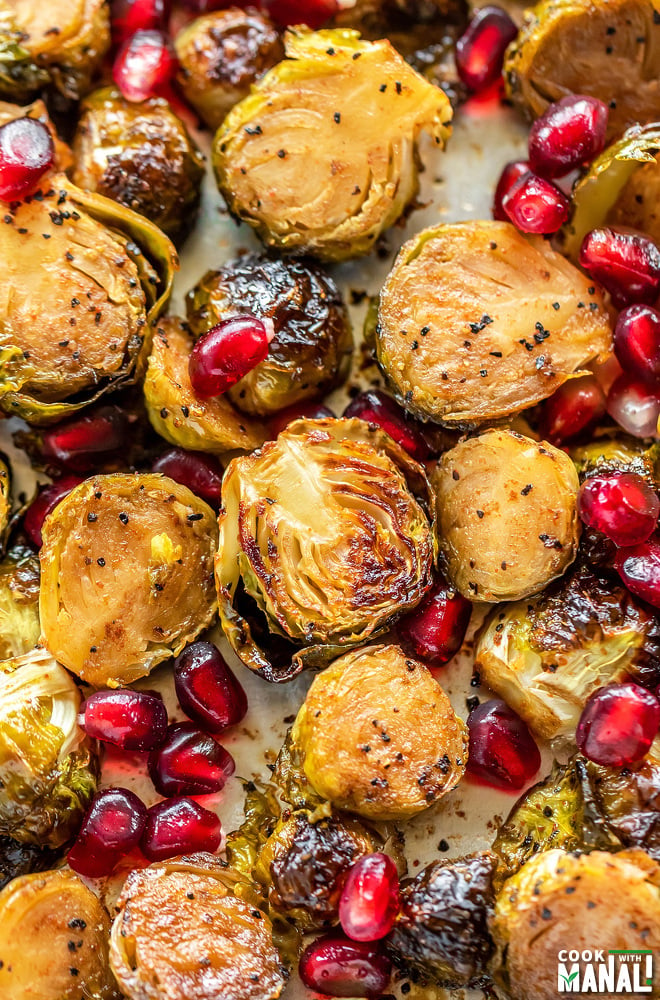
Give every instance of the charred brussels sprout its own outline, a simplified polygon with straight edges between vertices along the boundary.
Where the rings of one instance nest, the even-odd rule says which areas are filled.
[[[28,652],[37,644],[40,634],[38,603],[39,598],[40,571],[38,558],[27,546],[14,546],[0,563],[0,660],[9,659],[20,656]]]
[[[277,1000],[284,986],[284,979],[273,940],[270,920],[253,904],[254,889],[247,880],[214,856],[199,854],[130,872],[117,905],[119,912],[112,929],[110,958],[112,969],[123,992],[130,1000],[212,1000]]]
[[[298,29],[286,35],[286,59],[266,74],[248,97],[232,110],[215,137],[213,159],[219,186],[233,215],[252,226],[266,245],[338,262],[369,253],[379,235],[399,218],[415,198],[418,188],[416,141],[423,130],[430,132],[439,146],[446,139],[452,114],[447,96],[414,71],[387,41],[364,42],[355,31],[343,30],[312,32]]]
[[[539,443],[509,430],[491,430],[460,443],[443,455],[432,477],[437,500],[437,529],[442,563],[450,583],[465,597],[494,603],[504,600],[512,601],[537,592],[565,571],[576,556],[579,533],[577,510],[578,477],[573,464],[565,453],[545,442]]]
[[[416,605],[430,585],[433,559],[433,536],[426,512],[410,490],[419,488],[423,504],[429,487],[421,468],[381,430],[356,419],[297,420],[254,455],[233,459],[224,476],[220,519],[220,551],[215,568],[222,626],[231,645],[246,665],[273,681],[288,680],[305,667],[325,665],[335,655],[385,631],[401,612]],[[274,649],[283,638],[293,641],[285,646],[282,665],[276,663]],[[269,633],[263,636],[268,652],[258,644],[266,622]]]
[[[121,996],[109,967],[108,952],[109,917],[97,897],[75,874],[66,869],[19,877],[0,891],[0,995],[17,1000],[118,1000]]]
[[[660,26],[652,0],[545,0],[527,12],[522,29],[507,52],[504,69],[508,95],[527,116],[537,119],[550,104],[570,94],[587,94],[603,100],[610,107],[608,131],[610,137],[619,136],[630,124],[654,121],[660,117],[660,89],[657,82],[660,69]]]
[[[96,789],[97,764],[78,724],[80,697],[77,687],[64,669],[44,650],[37,649],[25,655],[0,663],[0,835],[9,836],[21,843],[35,843],[41,846],[58,847],[74,836]]]
[[[69,493],[46,520],[42,530],[40,614],[44,645],[70,670],[95,687],[128,685],[165,659],[178,654],[184,646],[212,623],[217,607],[213,585],[213,559],[218,546],[214,511],[188,489],[165,476],[112,474],[89,479]]]
[[[585,814],[595,828],[601,830],[615,846],[640,847],[660,862],[660,746],[657,738],[646,758],[634,765],[624,768],[611,768],[600,766],[578,755],[572,762],[572,767],[579,782]]]
[[[22,844],[12,838],[0,836],[0,891],[13,879],[52,868],[58,861],[62,852],[56,849],[43,848],[35,844]]]
[[[601,474],[631,472],[640,475],[654,488],[660,488],[660,448],[656,443],[649,447],[642,440],[628,436],[618,431],[607,436],[571,448],[569,452],[581,479]]]
[[[248,96],[252,86],[268,70],[284,58],[284,47],[279,34],[266,14],[251,8],[245,9],[233,8],[215,11],[190,22],[175,38],[175,47],[179,63],[178,81],[186,98],[210,128],[217,129],[233,106]]]
[[[426,230],[404,245],[382,290],[377,331],[377,358],[396,395],[415,415],[451,426],[473,425],[513,415],[551,395],[565,381],[591,361],[611,352],[611,326],[602,298],[591,282],[543,240],[526,238],[509,223],[472,221],[443,225]]]
[[[301,751],[304,773],[315,791],[335,806],[374,820],[402,820],[423,811],[455,787],[463,775],[467,759],[467,728],[454,712],[445,693],[423,664],[406,656],[398,646],[376,645],[344,654],[314,680],[293,726],[292,739]]]
[[[144,216],[173,238],[183,237],[194,224],[199,204],[201,183],[204,173],[204,158],[189,134],[184,124],[174,113],[165,99],[157,97],[138,103],[126,100],[115,87],[108,87],[92,94],[83,103],[73,146],[75,161],[73,180],[82,189],[99,193]]]
[[[36,424],[52,422],[77,411],[111,389],[131,384],[142,375],[151,338],[151,326],[169,295],[176,262],[173,246],[155,226],[128,209],[98,195],[84,192],[72,185],[64,175],[54,175],[45,187],[16,206],[12,224],[0,228],[0,251],[4,265],[4,292],[0,306],[0,409]]]
[[[249,255],[208,273],[187,296],[188,322],[194,335],[200,336],[222,320],[243,313],[250,313],[263,320],[272,320],[276,336],[270,344],[267,358],[227,392],[229,399],[245,413],[265,416],[304,401],[323,397],[347,377],[353,345],[348,313],[336,284],[318,265],[310,262],[281,260]]]
[[[453,989],[478,984],[487,978],[487,964],[493,949],[488,927],[494,905],[493,876],[496,860],[492,854],[483,853],[456,860],[442,860],[431,863],[412,880],[402,886],[400,908],[396,923],[387,940],[389,950],[395,961],[420,978]]]
[[[483,682],[506,700],[537,734],[548,739],[574,732],[587,699],[600,687],[629,677],[655,688],[660,681],[660,622],[654,613],[611,578],[581,567],[536,598],[520,601],[501,610],[493,609],[481,632],[475,652],[475,665]]]

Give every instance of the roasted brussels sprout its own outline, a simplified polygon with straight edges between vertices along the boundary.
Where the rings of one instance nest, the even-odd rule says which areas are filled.
[[[395,961],[408,971],[412,969],[416,977],[453,989],[470,985],[475,986],[487,978],[487,964],[494,949],[487,925],[494,907],[493,874],[497,861],[492,854],[483,853],[460,859],[435,861],[402,886],[400,908],[396,923],[387,940],[388,949]]]
[[[503,887],[497,898],[491,932],[497,948],[494,964],[494,976],[516,1000],[557,1000],[558,956],[564,949],[582,951],[601,949],[615,970],[614,977],[618,978],[619,959],[610,950],[656,950],[660,945],[660,866],[642,851],[634,850],[611,854],[599,851],[581,855],[556,849],[534,856]],[[653,980],[655,993],[660,986],[660,970],[656,968]]]
[[[569,453],[581,479],[601,474],[619,472],[632,472],[642,476],[653,488],[660,488],[660,445],[654,444],[650,447],[642,440],[628,436],[618,430],[605,436],[571,448]]]
[[[621,583],[584,567],[580,567],[536,598],[520,601],[501,610],[494,609],[484,624],[475,651],[475,666],[483,682],[504,699],[527,723],[535,733],[545,738],[573,734],[587,699],[600,687],[629,677],[655,688],[660,682],[660,622],[651,609],[634,598]]]
[[[0,836],[0,890],[15,878],[50,869],[59,859],[62,852],[56,849],[43,848],[35,844],[22,844],[12,838]]]
[[[425,230],[403,246],[381,293],[376,347],[378,360],[397,396],[413,414],[451,426],[468,426],[513,415],[551,395],[560,385],[589,362],[611,352],[611,326],[601,295],[586,277],[540,239],[527,239],[507,222],[471,221],[444,225]]]
[[[177,35],[174,42],[179,64],[178,82],[186,98],[210,128],[217,129],[233,106],[248,96],[252,86],[268,70],[284,58],[284,47],[279,34],[266,14],[252,8],[243,9],[233,7],[207,14],[194,20]]]
[[[587,94],[603,100],[609,107],[608,136],[619,136],[630,124],[651,122],[660,118],[660,89],[657,84],[660,67],[660,27],[653,0],[544,0],[528,12],[518,37],[508,49],[504,69],[508,96],[529,117],[538,118],[551,103],[571,94]]]
[[[188,323],[195,336],[200,336],[222,320],[246,312],[273,323],[276,335],[270,344],[267,358],[229,390],[227,395],[234,405],[248,414],[265,416],[304,401],[323,397],[347,377],[353,347],[350,321],[347,310],[336,284],[319,266],[311,262],[275,259],[253,255],[248,255],[207,273],[187,296]]]
[[[573,464],[566,454],[546,442],[537,442],[510,430],[491,430],[460,443],[443,455],[431,479],[437,500],[437,529],[441,560],[450,583],[465,597],[493,603],[505,600],[513,601],[537,592],[565,571],[576,556],[579,534],[577,507],[578,478]]]
[[[0,892],[0,995],[13,1000],[88,1000],[120,1000],[120,994],[109,967],[108,950],[109,919],[97,896],[69,869],[24,876],[14,880]]]
[[[107,87],[88,96],[83,103],[73,146],[75,161],[73,180],[82,189],[99,193],[144,216],[174,239],[185,236],[195,221],[199,204],[201,183],[204,175],[204,158],[185,127],[164,98],[154,97],[139,103],[126,100],[115,87]]]
[[[268,72],[245,99],[231,111],[214,139],[213,159],[219,186],[233,215],[252,226],[266,245],[338,262],[368,253],[381,233],[394,223],[414,200],[418,189],[416,141],[422,130],[430,132],[439,146],[445,141],[453,112],[444,93],[416,73],[387,41],[365,42],[353,30],[311,31],[297,29],[286,34],[286,60]]]
[[[58,847],[74,836],[95,791],[98,772],[96,760],[78,724],[79,692],[70,675],[44,650],[36,649],[24,655],[0,663],[0,836],[9,836],[21,843],[35,843],[41,846]]]
[[[198,854],[130,872],[117,905],[119,912],[113,924],[110,955],[112,969],[123,992],[131,1000],[218,1000],[275,1000],[283,990],[284,980],[277,952],[273,946],[271,922],[252,902],[254,891],[249,882],[213,855]]]
[[[156,227],[128,209],[98,195],[81,191],[59,173],[40,192],[11,208],[12,223],[0,228],[0,253],[4,262],[4,292],[0,309],[0,409],[36,424],[52,422],[81,408],[111,389],[130,384],[142,374],[151,338],[151,325],[169,295],[176,259],[172,245]]]
[[[314,680],[294,724],[291,738],[301,751],[305,775],[316,792],[337,807],[374,820],[402,820],[423,811],[456,786],[464,773],[467,757],[467,728],[454,713],[446,694],[423,664],[406,656],[397,645],[375,645],[344,654]]]
[[[185,487],[161,475],[112,474],[88,479],[66,496],[47,518],[42,529],[40,614],[44,645],[70,670],[95,687],[126,685],[149,673],[154,666],[177,653],[213,622],[217,606],[213,586],[213,559],[218,546],[214,511]]]
[[[27,546],[17,545],[10,550],[0,564],[0,661],[24,655],[36,646],[40,635],[39,613],[38,609],[40,574],[38,557]]]
[[[215,565],[222,627],[233,648],[246,665],[273,681],[288,680],[304,667],[326,664],[332,657],[385,631],[397,615],[417,604],[430,585],[433,556],[432,530],[427,515],[410,489],[420,488],[423,503],[428,485],[421,468],[381,430],[356,419],[295,420],[276,440],[252,455],[232,460],[224,477],[220,518],[220,552]],[[304,647],[287,646],[285,663],[276,665],[271,646],[282,636]],[[252,598],[252,622],[242,613],[241,596]],[[257,644],[266,617],[268,653]]]

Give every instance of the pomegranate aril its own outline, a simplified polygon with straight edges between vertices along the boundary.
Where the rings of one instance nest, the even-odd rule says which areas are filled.
[[[622,548],[618,551],[615,562],[615,566],[625,585],[629,591],[655,607],[660,608],[660,537],[656,534],[645,542],[635,546]]]
[[[321,27],[340,11],[342,5],[336,0],[262,0],[260,7],[268,12],[273,21],[282,26],[303,24],[315,30]]]
[[[295,420],[303,418],[312,420],[334,418],[335,414],[327,406],[317,403],[301,403],[303,404],[293,405],[282,410],[275,414],[270,420],[270,430],[274,437],[277,437],[289,424]]]
[[[605,146],[609,110],[606,104],[594,97],[578,95],[570,95],[550,105],[541,117],[532,124],[529,139],[529,155],[531,169],[543,177],[551,179],[564,176],[574,169],[593,159]]]
[[[643,304],[636,304],[628,307],[619,314],[614,333],[614,352],[620,364],[627,373],[650,383],[660,381],[660,312],[651,306]]]
[[[396,863],[385,853],[374,853],[365,856],[355,863],[348,874],[339,903],[339,915],[341,926],[346,935],[354,941],[376,941],[386,936],[392,928],[399,906],[399,883]]]
[[[121,45],[139,30],[161,29],[165,30],[168,21],[170,4],[169,0],[112,0],[111,11],[112,37],[115,45]]]
[[[541,430],[542,436],[558,447],[583,433],[603,417],[606,411],[606,399],[602,388],[595,376],[590,375],[569,379],[544,402],[542,411]]]
[[[367,390],[351,401],[344,411],[343,417],[353,417],[378,426],[414,458],[421,462],[430,456],[430,448],[420,428],[390,396],[379,390]]]
[[[578,509],[582,523],[603,533],[618,546],[636,545],[647,540],[655,530],[660,512],[660,502],[654,490],[641,476],[635,473],[592,476],[583,483],[578,498]]]
[[[189,372],[193,390],[200,399],[209,398],[223,394],[267,357],[269,344],[275,335],[272,323],[268,325],[255,317],[245,315],[230,318],[220,322],[197,340],[190,355]]]
[[[36,549],[40,549],[42,544],[42,528],[46,518],[64,498],[77,486],[84,481],[80,476],[64,476],[52,483],[41,488],[35,498],[27,509],[23,519],[23,529],[29,540]]]
[[[556,187],[548,181],[528,171],[511,186],[502,199],[502,208],[510,220],[521,232],[535,234],[551,234],[557,232],[568,218],[570,209],[569,199]]]
[[[368,998],[380,996],[387,989],[391,974],[391,961],[379,948],[377,943],[353,941],[336,932],[332,932],[312,942],[304,951],[299,961],[299,975],[304,985],[324,995],[333,997]]]
[[[455,57],[458,74],[463,83],[473,92],[481,92],[495,82],[501,74],[506,48],[517,35],[517,27],[509,15],[502,8],[495,6],[485,6],[475,13],[466,30],[456,43]]]
[[[167,799],[151,807],[147,812],[146,822],[140,843],[142,851],[149,860],[158,861],[183,854],[202,852],[214,853],[219,847],[221,840],[221,824],[216,814],[206,809],[190,798],[179,797]]]
[[[121,93],[126,100],[133,102],[140,102],[155,96],[169,96],[172,82],[177,71],[177,60],[170,42],[163,32],[156,30],[140,30],[127,39],[119,50],[113,66],[113,78]]]
[[[644,382],[631,376],[624,374],[616,379],[607,395],[607,412],[627,433],[640,438],[657,436],[657,428],[660,415],[660,388],[654,389]]]
[[[609,291],[616,307],[621,308],[634,303],[654,303],[660,290],[660,251],[653,241],[641,234],[610,227],[604,227],[593,230],[585,236],[580,251],[580,264]]]
[[[607,685],[599,690],[587,701],[575,733],[579,751],[590,760],[600,765],[614,767],[628,766],[642,759],[648,751],[660,727],[660,702],[653,693],[633,683]]]
[[[8,122],[0,127],[0,199],[9,202],[22,199],[34,190],[45,173],[53,166],[55,154],[54,142],[50,131],[41,121],[28,117],[22,117]]]
[[[85,700],[83,727],[90,737],[112,744],[128,751],[149,751],[163,744],[167,732],[168,716],[163,702],[158,696],[131,690],[98,691]]]
[[[152,465],[153,472],[162,474],[185,486],[215,509],[219,508],[221,501],[221,493],[223,472],[219,462],[212,456],[175,447],[162,454]]]
[[[530,168],[528,162],[524,161],[513,161],[506,164],[502,171],[495,190],[493,202],[492,213],[494,219],[500,221],[510,221],[509,217],[502,205],[502,201],[504,197],[521,177],[529,172]]]
[[[441,577],[435,583],[432,589],[417,608],[402,618],[397,625],[397,633],[403,645],[430,666],[439,666],[448,662],[461,647],[470,621],[472,606],[468,600],[450,588]]]
[[[209,642],[199,641],[188,646],[176,659],[174,665],[175,690],[182,709],[191,719],[208,732],[217,733],[241,721],[247,712],[247,697],[242,687],[229,668],[217,648]]]
[[[468,717],[469,747],[467,772],[493,786],[506,789],[520,789],[538,772],[541,762],[540,752],[525,722],[501,699],[492,699],[475,707]]]
[[[223,788],[227,779],[235,772],[235,765],[232,757],[213,737],[199,729],[192,723],[176,723],[169,727],[164,744],[150,754],[148,766],[151,779],[158,792],[165,797],[187,795],[194,796],[215,793]]]
[[[76,472],[93,471],[97,466],[98,460],[103,456],[115,453],[126,447],[130,423],[126,413],[117,406],[103,406],[93,413],[62,423],[43,433],[42,454],[45,459],[53,462],[65,469]]]
[[[143,833],[147,819],[147,809],[137,795],[125,788],[109,788],[101,791],[95,796],[85,817],[75,842],[68,854],[67,860],[71,868],[83,877],[95,878],[110,875],[120,860],[137,846]]]

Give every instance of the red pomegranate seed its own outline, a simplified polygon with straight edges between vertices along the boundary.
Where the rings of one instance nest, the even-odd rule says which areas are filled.
[[[93,413],[62,423],[43,433],[42,455],[46,460],[54,462],[61,467],[74,472],[82,472],[93,471],[97,466],[99,458],[119,451],[127,446],[130,422],[126,413],[117,406],[103,406]]]
[[[654,303],[660,289],[660,251],[653,241],[641,234],[608,227],[593,230],[584,237],[580,252],[580,264],[609,291],[616,307],[621,308],[633,303]]]
[[[163,474],[188,488],[217,510],[221,503],[221,492],[223,472],[219,462],[212,456],[175,447],[162,454],[152,465],[152,472]]]
[[[44,174],[53,166],[55,154],[54,144],[50,131],[41,121],[28,117],[23,117],[8,122],[0,127],[0,199],[9,202],[22,199],[33,191]]]
[[[262,0],[260,7],[266,10],[275,23],[284,26],[303,24],[315,30],[321,27],[340,11],[342,5],[336,0]]]
[[[495,787],[510,789],[520,789],[538,772],[541,762],[539,750],[523,720],[502,699],[492,699],[476,707],[468,716],[469,741],[468,772]]]
[[[392,398],[380,390],[369,390],[362,393],[350,402],[344,411],[343,416],[357,418],[380,427],[413,457],[421,462],[430,456],[430,448],[420,428]]]
[[[551,179],[565,176],[572,170],[590,161],[604,149],[609,111],[606,104],[594,97],[578,95],[570,95],[550,105],[542,116],[532,124],[529,139],[529,155],[531,169],[543,177]]]
[[[83,877],[96,878],[110,875],[120,860],[139,844],[147,819],[147,809],[137,795],[125,788],[109,788],[101,791],[96,795],[84,819],[80,830],[67,858],[70,867]]]
[[[129,101],[140,102],[154,96],[169,96],[172,81],[176,73],[177,61],[171,43],[163,32],[155,30],[140,30],[127,39],[119,50],[113,66],[113,78],[124,98]]]
[[[660,381],[660,312],[649,305],[640,304],[630,306],[619,314],[614,333],[614,350],[619,363],[627,373],[650,383]]]
[[[202,399],[222,395],[267,357],[269,344],[274,336],[273,322],[263,322],[255,317],[246,315],[229,318],[216,325],[196,342],[189,359],[189,372],[192,386],[196,395]]]
[[[399,906],[399,882],[396,864],[389,856],[383,853],[374,853],[362,857],[349,871],[339,903],[339,915],[341,926],[346,935],[353,940],[369,942],[378,940],[386,936],[392,928]]]
[[[165,800],[151,807],[147,812],[146,822],[140,843],[142,851],[149,860],[158,861],[183,854],[199,852],[215,853],[221,843],[221,824],[216,814],[206,809],[190,798],[179,797]]]
[[[443,578],[439,578],[421,604],[397,623],[397,631],[400,639],[404,646],[430,666],[440,666],[449,661],[461,647],[470,621],[472,606],[468,600],[450,588]]]
[[[112,0],[111,7],[112,33],[114,45],[121,45],[139,30],[165,29],[168,21],[170,4],[169,0]]]
[[[293,405],[280,411],[273,416],[270,421],[270,430],[275,438],[293,421],[301,418],[314,420],[321,419],[334,418],[335,414],[326,405],[315,403],[305,403],[298,405]]]
[[[555,445],[560,446],[583,433],[601,419],[606,411],[606,399],[602,387],[594,375],[568,379],[554,394],[547,399],[543,406],[541,429],[542,436]]]
[[[485,6],[475,13],[466,30],[456,43],[455,57],[458,74],[463,83],[473,92],[481,92],[494,83],[501,74],[506,48],[517,35],[517,27],[509,15],[502,8],[495,6]]]
[[[632,593],[655,607],[660,607],[660,537],[656,534],[645,542],[635,546],[619,549],[615,561],[615,566],[625,585]]]
[[[391,972],[391,961],[374,942],[353,941],[336,932],[332,932],[312,942],[304,951],[299,962],[299,975],[304,985],[324,995],[333,997],[368,998],[380,996],[389,984]]]
[[[660,727],[660,703],[653,693],[633,683],[610,684],[598,690],[587,702],[581,716],[576,733],[576,742],[581,753],[590,760],[600,765],[614,767],[624,767],[642,759],[648,751]]]
[[[616,474],[595,476],[586,480],[581,487],[578,499],[578,511],[584,524],[603,533],[618,546],[632,546],[646,541],[655,530],[660,512],[660,501],[656,493],[642,477],[635,473]]]
[[[29,540],[36,549],[40,549],[42,545],[42,529],[44,521],[64,497],[83,481],[81,477],[69,475],[64,476],[52,483],[41,488],[36,497],[28,507],[23,519],[23,529]]]
[[[99,691],[89,696],[84,705],[84,729],[90,737],[115,745],[126,751],[144,751],[151,750],[161,745],[165,739],[168,721],[166,709],[162,700],[156,696],[141,692],[129,690]]]
[[[660,389],[655,389],[638,379],[625,374],[616,379],[607,395],[607,412],[624,430],[633,436],[643,438],[657,436],[657,427],[660,414]]]
[[[519,178],[502,197],[502,207],[512,223],[523,233],[550,234],[557,232],[566,221],[570,210],[570,203],[566,196],[550,182],[529,172]]]
[[[494,219],[500,221],[510,221],[509,217],[502,205],[502,201],[504,197],[511,189],[518,180],[530,170],[528,162],[524,161],[513,161],[506,164],[502,171],[495,190],[493,202],[492,213]]]
[[[186,795],[197,796],[220,791],[236,768],[233,758],[213,737],[197,728],[193,723],[176,723],[169,727],[164,744],[150,755],[148,767],[150,776],[157,791],[165,797]]]
[[[209,642],[199,641],[188,646],[176,659],[174,665],[174,675],[176,694],[182,709],[189,717],[204,729],[212,733],[218,733],[241,721],[247,712],[247,698],[244,690],[227,665],[217,648]]]

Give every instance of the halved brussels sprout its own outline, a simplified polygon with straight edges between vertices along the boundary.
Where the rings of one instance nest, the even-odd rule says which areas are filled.
[[[242,313],[248,313],[273,323],[275,336],[270,344],[267,358],[228,391],[227,396],[239,409],[249,414],[265,416],[304,401],[323,397],[348,376],[353,345],[350,318],[336,283],[315,263],[293,260],[287,261],[249,254],[227,264],[216,271],[209,271],[188,295],[186,300],[188,321],[194,336],[201,336],[220,321]]]
[[[220,454],[239,449],[249,451],[259,447],[267,437],[267,430],[260,422],[237,411],[225,394],[201,401],[195,394],[190,383],[188,362],[193,343],[185,324],[175,317],[167,317],[160,321],[155,332],[144,383],[144,392],[147,414],[155,430],[169,442],[189,450]]]
[[[233,7],[227,10],[218,10],[197,18],[181,30],[174,41],[179,64],[178,82],[187,100],[211,129],[218,129],[233,106],[249,95],[251,87],[268,70],[284,58],[284,48],[280,35],[266,14],[250,7],[246,10]]]
[[[454,712],[442,688],[423,664],[406,656],[397,645],[376,645],[346,653],[314,679],[293,726],[292,738],[302,755],[304,773],[315,791],[334,806],[373,820],[402,820],[423,811],[454,788],[464,774],[468,751],[467,728]]]
[[[109,967],[108,952],[109,918],[99,900],[77,875],[67,869],[23,876],[14,880],[0,892],[0,996],[17,1000],[120,1000],[120,994]]]
[[[504,68],[508,96],[528,117],[537,118],[545,111],[549,104],[571,94],[587,94],[603,100],[609,107],[608,136],[617,137],[632,123],[644,123],[660,119],[660,89],[657,84],[660,67],[660,25],[653,0],[544,0],[527,12],[522,29],[507,51]]]
[[[437,502],[437,530],[441,561],[449,581],[464,597],[488,602],[513,601],[537,592],[565,571],[576,557],[579,535],[577,508],[578,477],[573,464],[566,454],[546,442],[538,442],[510,430],[489,430],[474,438],[465,440],[444,454],[432,476]]]
[[[467,426],[511,416],[551,395],[559,386],[593,360],[610,354],[612,337],[610,321],[600,292],[591,281],[539,238],[525,238],[509,222],[471,221],[441,225],[424,231],[403,246],[381,292],[376,348],[378,360],[399,400],[415,415],[451,426]]]
[[[423,502],[428,499],[428,484],[422,469],[380,429],[356,419],[297,420],[255,454],[232,460],[224,477],[220,518],[220,550],[215,567],[222,627],[233,648],[246,665],[271,681],[289,680],[305,667],[325,665],[332,657],[385,631],[399,614],[417,605],[430,585],[434,551],[432,530],[426,512],[410,490],[420,489]],[[292,641],[285,646],[281,665],[276,660],[282,637]],[[264,648],[259,644],[267,626]]]
[[[111,967],[124,994],[131,1000],[222,1000],[274,1000],[281,994],[285,981],[273,940],[270,919],[252,902],[256,891],[245,878],[212,855],[199,854],[130,872],[117,905],[119,911],[112,928],[110,955]]]
[[[73,158],[71,150],[67,144],[60,139],[49,115],[46,106],[42,100],[35,100],[34,102],[26,106],[0,101],[0,126],[19,118],[28,117],[39,121],[47,127],[51,134],[55,149],[54,167],[57,171],[66,172],[73,164]],[[0,36],[1,34],[2,12],[0,0]],[[2,71],[0,67],[0,81]],[[0,40],[0,53],[2,44]],[[2,88],[0,83],[0,93]]]
[[[255,229],[265,245],[338,262],[368,253],[381,233],[395,222],[414,200],[418,189],[417,139],[422,131],[430,132],[439,146],[445,141],[453,113],[444,93],[419,76],[387,41],[366,42],[350,29],[310,32],[300,28],[287,33],[285,40],[287,59],[266,74],[246,99],[232,110],[215,137],[213,157],[218,183],[232,213]]]
[[[74,835],[95,792],[98,773],[97,761],[78,723],[78,711],[81,699],[78,689],[69,675],[46,650],[36,649],[24,655],[0,663],[0,835],[9,836],[21,843],[35,843],[41,846],[59,847]]]
[[[80,191],[62,174],[53,175],[37,193],[9,209],[13,222],[0,227],[0,253],[4,262],[4,291],[0,301],[0,409],[36,424],[52,422],[78,410],[109,390],[132,383],[142,375],[151,340],[151,325],[168,299],[177,258],[173,247],[157,227],[131,211],[99,195]]]
[[[594,475],[618,472],[632,472],[642,476],[655,488],[660,488],[660,445],[654,444],[649,448],[643,440],[629,436],[617,430],[594,440],[570,448],[570,456],[576,466],[580,478],[588,478]]]
[[[9,659],[24,655],[36,646],[40,635],[39,612],[38,608],[40,584],[40,570],[38,556],[27,546],[16,545],[10,550],[0,564],[0,660]]]
[[[166,659],[176,655],[213,621],[217,607],[213,585],[213,561],[217,548],[217,530],[214,511],[185,487],[162,475],[112,474],[86,480],[63,499],[45,521],[42,531],[40,616],[44,644],[59,661],[85,681],[97,687],[128,685]]]

